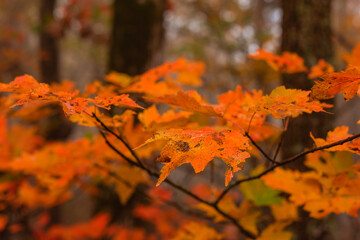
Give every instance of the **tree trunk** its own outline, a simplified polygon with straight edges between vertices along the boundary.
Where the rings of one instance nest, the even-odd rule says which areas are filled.
[[[115,71],[125,73],[133,76],[140,74],[152,67],[154,63],[159,62],[159,54],[160,56],[164,36],[163,21],[163,16],[165,9],[166,0],[114,0],[113,7],[113,21],[109,59],[109,71]],[[124,206],[120,203],[118,195],[111,189],[103,187],[100,196],[97,200],[95,211],[107,211],[113,213],[113,220],[127,224],[139,224],[136,220],[131,217],[132,209],[139,203],[146,203],[144,196],[144,187],[138,187],[129,201]]]
[[[113,17],[112,40],[110,48],[109,70],[112,70],[125,73],[132,75],[140,74],[149,68],[154,60],[162,45],[164,33],[163,26],[163,15],[165,8],[165,0],[114,0],[113,9]]]
[[[41,0],[40,13],[41,28],[40,35],[40,78],[42,82],[48,83],[55,82],[59,82],[59,72],[58,67],[59,63],[58,44],[57,38],[52,34],[50,30],[50,26],[54,19],[54,15],[53,15],[56,3],[56,0]]]
[[[332,62],[333,52],[333,46],[331,38],[331,10],[332,0],[282,0],[283,17],[282,26],[282,36],[281,51],[287,51],[294,52],[304,58],[305,63],[308,67],[316,64],[318,60],[322,58],[329,62]],[[286,145],[282,155],[286,158],[301,151],[306,147],[311,147],[313,143],[309,136],[310,130],[315,136],[324,137],[328,131],[331,130],[334,119],[331,115],[323,113],[317,113],[310,115],[305,114],[295,119],[290,121],[289,129],[285,139]],[[283,84],[288,88],[294,88],[308,90],[312,87],[313,82],[307,78],[304,72],[299,74],[283,75]]]
[[[304,58],[305,64],[308,67],[316,64],[318,60],[322,58],[331,63],[333,56],[333,49],[331,27],[331,0],[281,0],[283,13],[282,28],[282,37],[281,50],[293,52]],[[321,137],[325,137],[327,132],[333,128],[334,116],[324,113],[313,113],[312,115],[304,114],[295,119],[291,119],[285,136],[284,143],[283,157],[286,158],[302,151],[306,148],[309,148],[314,144],[309,135],[310,131],[316,136]],[[327,239],[329,233],[324,225],[323,221],[318,221],[309,218],[308,214],[304,211],[300,211],[302,221],[298,222],[293,225],[296,239]],[[306,73],[298,73],[300,74],[283,75],[283,84],[288,88],[294,88],[306,90],[310,90],[314,82],[308,79]],[[301,161],[291,165],[290,167],[298,169],[306,169]]]

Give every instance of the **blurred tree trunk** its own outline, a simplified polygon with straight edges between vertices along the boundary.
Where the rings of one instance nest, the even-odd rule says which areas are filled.
[[[163,23],[163,16],[165,9],[166,0],[114,0],[113,9],[113,24],[111,36],[112,39],[110,49],[109,70],[112,70],[125,73],[132,75],[140,74],[149,68],[153,62],[162,46],[164,34]]]
[[[166,5],[166,0],[114,0],[113,7],[113,22],[111,36],[111,41],[109,55],[109,71],[115,71],[125,73],[131,75],[137,75],[142,73],[160,61],[160,57],[164,38],[163,17]],[[97,206],[95,211],[107,211],[113,213],[113,220],[128,224],[137,224],[131,216],[133,208],[139,203],[146,203],[146,199],[144,196],[144,186],[139,186],[126,204],[122,205],[119,200],[118,194],[111,189],[103,187],[102,192],[97,200]]]
[[[41,25],[40,38],[40,77],[42,82],[48,83],[55,82],[59,82],[59,72],[58,67],[59,63],[58,42],[57,38],[51,33],[50,26],[54,19],[54,15],[53,15],[55,8],[56,0],[41,0],[40,5],[40,21]]]
[[[331,26],[331,10],[332,0],[281,0],[281,6],[283,11],[282,28],[282,37],[281,50],[293,52],[304,58],[305,64],[308,67],[316,64],[318,60],[322,58],[331,63],[333,56],[333,50]],[[316,113],[312,114],[304,114],[295,119],[291,119],[284,140],[285,144],[282,157],[286,158],[302,151],[306,148],[309,148],[314,144],[309,135],[310,131],[316,136],[321,137],[325,137],[327,132],[332,129],[335,118],[330,115],[323,113]],[[293,225],[296,239],[328,239],[329,235],[326,223],[309,218],[308,214],[304,211],[300,211],[302,221],[298,222]],[[283,84],[288,88],[294,88],[306,90],[310,90],[314,82],[308,79],[306,73],[298,73],[300,74],[283,75]],[[289,167],[300,169],[305,168],[302,162],[296,162]]]
[[[282,28],[282,37],[281,50],[294,52],[304,58],[305,63],[308,67],[316,64],[318,60],[322,58],[331,63],[333,56],[333,50],[331,26],[331,12],[332,0],[281,0],[281,6],[283,11]],[[311,147],[313,143],[309,136],[310,130],[315,136],[324,137],[329,129],[331,131],[333,119],[331,115],[323,113],[309,115],[305,114],[295,119],[290,121],[289,129],[285,136],[286,147],[283,152],[285,158],[301,151],[306,147]],[[296,88],[305,90],[309,90],[313,84],[312,80],[307,79],[306,73],[283,75],[283,84],[288,88]]]
[[[40,3],[40,37],[40,80],[45,83],[51,84],[60,82],[59,71],[59,55],[58,38],[52,28],[54,21],[54,12],[56,5],[56,0],[41,0]],[[72,125],[65,117],[60,106],[56,105],[50,107],[53,109],[53,113],[47,120],[41,124],[41,133],[47,140],[54,140],[65,139],[71,133]]]

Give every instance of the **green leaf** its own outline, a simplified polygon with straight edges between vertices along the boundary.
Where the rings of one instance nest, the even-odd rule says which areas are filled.
[[[243,194],[244,194],[245,198],[253,202],[255,205],[260,206],[267,206],[273,204],[281,204],[282,199],[279,195],[280,192],[265,185],[264,181],[260,179],[257,179],[252,181],[243,183],[239,187]]]

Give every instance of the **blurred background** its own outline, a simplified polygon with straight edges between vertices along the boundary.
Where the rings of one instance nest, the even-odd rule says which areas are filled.
[[[48,83],[57,82],[66,79],[73,81],[79,89],[83,90],[87,83],[97,80],[102,80],[111,70],[135,76],[166,61],[171,61],[183,56],[190,60],[203,61],[206,66],[203,85],[199,90],[209,102],[216,103],[216,95],[241,85],[246,89],[261,89],[267,93],[280,84],[294,88],[309,89],[313,83],[302,74],[287,76],[278,74],[263,62],[248,59],[247,55],[261,48],[276,53],[287,51],[295,52],[304,58],[306,67],[315,65],[319,59],[324,59],[333,65],[336,71],[342,70],[345,66],[342,55],[351,51],[360,40],[360,0],[180,0],[18,0],[4,1],[0,2],[0,82],[11,82],[17,75],[30,74],[40,81]],[[320,120],[311,128],[330,129],[330,125],[348,124],[352,132],[358,127],[354,124],[360,117],[356,100],[351,100],[344,108],[341,96],[336,103],[336,108],[341,110],[342,115],[336,114],[324,124],[324,120]],[[88,209],[93,208],[93,203],[80,193],[78,198],[59,210],[59,222],[68,223],[86,220],[90,217]],[[341,216],[336,220],[340,225],[333,231],[334,236],[343,236],[338,239],[353,239],[360,225],[358,219]],[[79,133],[71,129],[67,133],[48,137],[58,139],[75,138]],[[78,209],[75,215],[72,210],[74,206]]]

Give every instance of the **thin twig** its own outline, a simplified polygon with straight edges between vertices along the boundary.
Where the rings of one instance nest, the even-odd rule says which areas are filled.
[[[289,120],[289,119],[288,117],[285,121],[285,124],[283,121],[283,128],[280,138],[279,142],[276,149],[275,153],[273,157],[273,160],[276,161],[276,159],[280,151],[282,144],[284,140],[285,135],[287,128]]]
[[[256,110],[252,115],[250,119],[249,124],[247,129],[247,133],[251,132],[250,131],[251,124],[254,117],[256,113]]]
[[[108,127],[97,117],[95,113],[92,113],[92,116],[97,120],[95,121],[99,122],[104,129],[111,134],[121,141],[130,152],[133,157],[135,158],[139,165],[144,166],[141,161],[140,159],[130,146],[121,136],[117,134]]]
[[[248,133],[248,132],[243,133],[245,134],[245,136],[249,138],[249,139],[252,143],[264,156],[267,160],[271,162],[276,164],[277,162],[272,159],[260,146],[256,143]]]
[[[239,180],[230,185],[226,188],[224,190],[218,197],[214,204],[218,204],[225,195],[233,188],[237,186],[242,183],[258,179],[277,168],[281,166],[286,165],[299,159],[307,155],[308,154],[318,151],[326,149],[346,143],[360,137],[360,133],[355,135],[354,135],[345,139],[329,144],[319,147],[308,150],[295,155],[294,156],[289,158],[282,162],[280,162],[259,174],[248,178]]]

